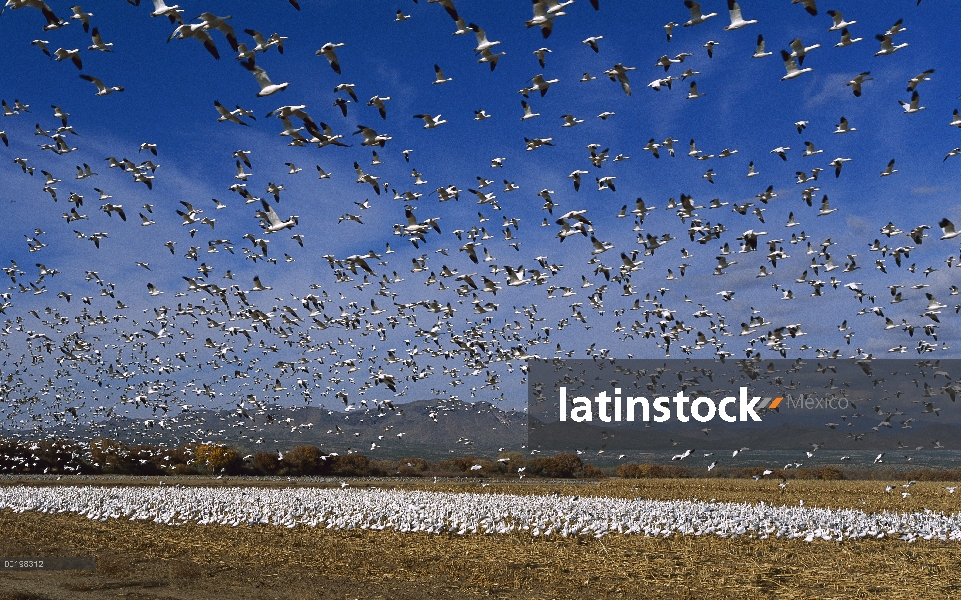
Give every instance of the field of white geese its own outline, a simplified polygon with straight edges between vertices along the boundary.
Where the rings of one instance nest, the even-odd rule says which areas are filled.
[[[202,525],[305,527],[344,530],[386,530],[453,535],[528,534],[534,537],[632,535],[667,537],[678,535],[793,539],[838,541],[871,538],[875,539],[961,541],[961,514],[925,509],[913,512],[884,511],[872,513],[859,510],[805,506],[803,501],[793,507],[762,502],[754,503],[573,496],[458,493],[406,490],[335,488],[312,488],[192,487],[179,485],[150,487],[60,486],[41,487],[11,486],[0,489],[0,511],[37,511],[50,514],[73,513],[104,522],[112,520],[146,521],[175,526],[190,523]]]

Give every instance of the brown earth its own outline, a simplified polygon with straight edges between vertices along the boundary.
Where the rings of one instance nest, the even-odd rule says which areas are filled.
[[[439,598],[865,598],[908,599],[961,597],[961,543],[883,540],[837,542],[681,536],[666,539],[615,535],[598,539],[543,539],[521,534],[457,536],[276,527],[176,526],[118,520],[101,522],[78,516],[0,512],[0,556],[96,556],[97,571],[0,571],[0,600],[133,598],[156,599]],[[624,480],[591,484],[512,484],[446,483],[436,489],[525,493],[553,491],[572,494],[755,501],[826,506],[846,506],[868,510],[918,510],[922,508],[957,512],[961,498],[943,490],[947,484],[919,483],[911,487],[909,499],[883,493],[885,482],[791,482],[782,494],[776,483],[735,480]],[[417,487],[435,488],[427,481]]]

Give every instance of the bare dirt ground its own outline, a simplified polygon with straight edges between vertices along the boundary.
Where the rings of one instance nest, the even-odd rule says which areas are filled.
[[[160,599],[439,598],[865,598],[908,599],[961,597],[961,544],[946,542],[905,543],[893,539],[836,542],[681,536],[666,539],[615,535],[598,539],[542,539],[520,534],[458,536],[275,527],[177,526],[125,521],[94,521],[81,516],[2,512],[0,516],[0,556],[96,556],[96,571],[0,571],[0,600],[84,599],[117,598]],[[961,500],[943,489],[951,484],[921,482],[912,486],[909,499],[884,493],[885,482],[792,482],[782,493],[775,483],[738,480],[619,480],[592,484],[513,484],[447,483],[436,489],[430,481],[409,484],[430,489],[523,493],[559,492],[586,495],[761,501],[792,505],[848,506],[865,510],[917,510],[924,508],[956,513]]]

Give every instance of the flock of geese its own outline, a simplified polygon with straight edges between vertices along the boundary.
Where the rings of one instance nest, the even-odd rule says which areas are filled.
[[[961,516],[932,511],[867,513],[859,510],[770,505],[689,500],[658,500],[548,495],[518,495],[340,488],[288,488],[149,486],[5,486],[0,489],[0,510],[43,512],[49,514],[74,513],[102,522],[118,519],[148,521],[174,526],[193,523],[202,525],[300,527],[460,535],[521,533],[537,537],[640,535],[665,538],[674,535],[694,535],[836,541],[885,538],[907,541],[961,541]]]
[[[6,222],[9,287],[0,296],[2,430],[27,437],[129,415],[131,427],[184,440],[234,436],[254,442],[270,436],[271,405],[316,402],[383,415],[402,408],[403,398],[518,400],[528,359],[641,357],[870,359],[887,355],[952,356],[959,294],[951,273],[961,265],[949,203],[936,215],[907,210],[895,221],[873,223],[874,215],[820,188],[842,191],[859,159],[805,138],[835,116],[783,122],[793,137],[772,150],[706,149],[704,143],[636,134],[618,116],[619,106],[659,102],[681,81],[692,103],[717,94],[696,72],[727,60],[762,61],[772,55],[759,32],[754,53],[738,57],[722,52],[739,29],[762,30],[764,19],[747,19],[758,4],[727,0],[725,21],[722,1],[668,3],[677,20],[663,26],[670,52],[644,66],[634,53],[622,57],[602,25],[619,14],[613,3],[534,0],[529,21],[479,24],[451,0],[429,0],[378,25],[392,32],[440,16],[448,33],[470,40],[463,54],[429,58],[418,74],[428,92],[459,86],[460,74],[441,65],[466,60],[484,78],[500,77],[507,60],[525,64],[531,76],[502,90],[518,110],[513,116],[486,107],[400,112],[414,100],[405,84],[369,90],[348,81],[361,74],[364,37],[315,44],[318,69],[304,78],[337,77],[332,97],[303,99],[300,82],[271,79],[265,67],[286,61],[304,40],[259,31],[237,18],[205,12],[190,20],[184,9],[154,0],[152,10],[129,0],[130,23],[158,19],[170,44],[194,53],[199,68],[229,72],[234,60],[253,76],[249,89],[195,89],[210,112],[201,117],[232,137],[256,131],[279,134],[275,153],[211,145],[202,150],[225,166],[221,199],[191,196],[166,174],[179,159],[176,149],[148,139],[101,158],[73,105],[108,114],[115,98],[62,98],[49,109],[23,96],[2,101],[0,161],[9,175],[0,194],[24,209]],[[46,55],[56,73],[92,83],[91,96],[127,95],[150,74],[103,80],[87,72],[92,54],[135,53],[112,39],[95,16],[74,5],[68,14],[42,0],[6,0],[0,26],[36,31],[20,51]],[[784,66],[760,71],[768,81],[813,78],[820,54],[867,46],[856,21],[809,0],[779,1],[801,29],[814,26],[840,38],[832,50],[796,38],[779,51]],[[857,76],[836,86],[856,103],[872,94],[872,73],[912,51],[909,33],[921,28],[906,17],[875,36],[878,45]],[[550,59],[557,30],[588,22],[599,31],[579,43],[600,74],[569,80]],[[420,163],[431,137],[458,127],[473,128],[462,151],[486,167],[466,180],[459,164]],[[652,198],[631,177],[667,163],[705,165],[702,177],[678,178],[676,197]],[[902,119],[917,119],[940,74],[931,68],[908,80]],[[547,101],[587,85],[616,92],[565,114],[548,116]],[[723,189],[733,179],[765,177],[785,163],[798,170],[786,180],[767,179],[753,197]],[[232,411],[223,430],[195,431],[189,413],[207,407]],[[587,129],[592,140],[559,175],[550,153],[574,152],[573,132]],[[866,135],[873,123],[840,118],[833,132],[841,137]],[[908,525],[871,522],[851,513],[852,527],[871,535]],[[814,513],[769,514],[786,533]],[[707,507],[665,503],[684,523]],[[902,164],[886,157],[882,182],[905,176]],[[511,153],[475,142],[474,135],[504,138]],[[530,519],[529,528],[562,532],[561,522]],[[50,492],[4,489],[9,502]],[[718,36],[702,46],[690,44],[692,29]],[[294,16],[302,8],[292,0],[275,7]],[[513,167],[528,156],[549,168]],[[81,27],[90,47],[68,43]],[[269,182],[259,175],[277,167],[284,175]],[[940,126],[961,127],[956,109]],[[845,218],[868,224],[847,233]],[[609,527],[648,527],[610,519]],[[647,71],[654,80],[645,87],[635,83]],[[317,176],[306,199],[304,180]],[[492,39],[511,30],[513,42]],[[410,169],[409,182],[393,178]],[[163,36],[152,26],[143,36]]]

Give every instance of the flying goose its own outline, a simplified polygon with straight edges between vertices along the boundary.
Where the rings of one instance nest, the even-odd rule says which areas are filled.
[[[173,39],[182,39],[193,38],[199,40],[214,58],[219,60],[220,56],[215,43],[210,35],[204,30],[204,23],[198,24],[183,24],[178,26],[168,38],[168,43]]]
[[[710,18],[717,16],[717,13],[702,14],[701,5],[697,2],[693,0],[685,0],[684,5],[688,8],[691,18],[682,25],[685,27],[689,27],[703,23]]]
[[[940,239],[943,240],[953,239],[955,237],[961,235],[961,231],[955,230],[955,225],[951,221],[946,218],[942,218],[939,222],[939,226],[942,230],[943,234]]]
[[[92,45],[88,47],[88,50],[96,51],[113,52],[112,47],[114,43],[104,43],[104,42],[99,32],[98,28],[94,27],[91,35],[92,41]]]
[[[79,49],[67,50],[63,48],[58,48],[54,54],[54,59],[58,62],[69,59],[77,68],[82,70],[82,61],[79,54]]]
[[[335,52],[336,48],[343,47],[345,43],[334,43],[328,42],[323,45],[315,54],[319,56],[322,55],[327,59],[331,67],[336,74],[341,74],[341,69],[338,58]]]
[[[856,38],[852,38],[849,32],[846,28],[841,30],[841,38],[839,42],[834,47],[846,47],[863,40],[864,39],[860,37]]]
[[[295,215],[284,221],[281,220],[273,208],[268,204],[266,200],[261,200],[263,211],[258,211],[256,217],[267,220],[264,226],[265,233],[274,233],[288,228],[292,228],[299,223],[299,217]]]
[[[917,91],[914,91],[911,99],[910,103],[899,101],[899,103],[904,109],[904,113],[907,114],[915,113],[925,109],[927,107],[919,106],[919,95]]]
[[[805,9],[810,15],[815,16],[817,15],[817,11],[816,0],[792,0],[792,4],[796,4],[801,3]]]
[[[443,72],[439,65],[435,64],[434,67],[435,77],[435,81],[431,82],[434,84],[442,84],[448,82],[452,80],[452,78],[445,77]]]
[[[832,25],[827,31],[839,31],[844,29],[849,26],[857,23],[857,21],[845,21],[841,12],[834,10],[830,10],[826,13],[831,16],[833,21]]]
[[[881,42],[881,49],[873,55],[875,56],[890,55],[898,50],[908,46],[908,43],[904,43],[897,45],[893,45],[893,35],[889,33],[887,34],[879,34],[874,37]]]
[[[930,81],[930,78],[928,76],[934,73],[934,69],[929,69],[908,80],[908,86],[906,91],[911,92],[915,91],[918,84],[924,81]]]
[[[151,14],[151,17],[165,16],[169,19],[171,24],[175,23],[183,24],[183,20],[182,16],[183,10],[179,8],[179,5],[169,6],[166,5],[164,0],[153,0],[154,10]]]
[[[736,0],[728,0],[727,3],[730,19],[730,24],[724,27],[725,30],[735,30],[759,22],[756,20],[751,20],[747,21],[743,19],[741,9]]]
[[[862,94],[862,85],[864,81],[874,80],[873,78],[868,76],[871,71],[867,71],[861,73],[844,85],[851,87],[855,96],[859,98]]]
[[[802,69],[799,69],[795,58],[785,50],[781,50],[781,55],[784,62],[787,74],[781,78],[782,81],[795,78],[807,72],[814,71],[810,67]]]
[[[432,116],[428,114],[417,114],[412,117],[415,118],[423,119],[425,123],[424,127],[425,129],[438,127],[438,126],[447,122],[445,119],[441,119],[441,115]]]
[[[97,96],[105,96],[116,92],[120,92],[124,91],[124,88],[120,86],[108,87],[98,78],[81,73],[80,78],[93,83],[98,89]]]
[[[765,51],[765,41],[762,34],[759,34],[757,38],[756,50],[752,56],[752,58],[762,58],[770,55],[773,53]]]

